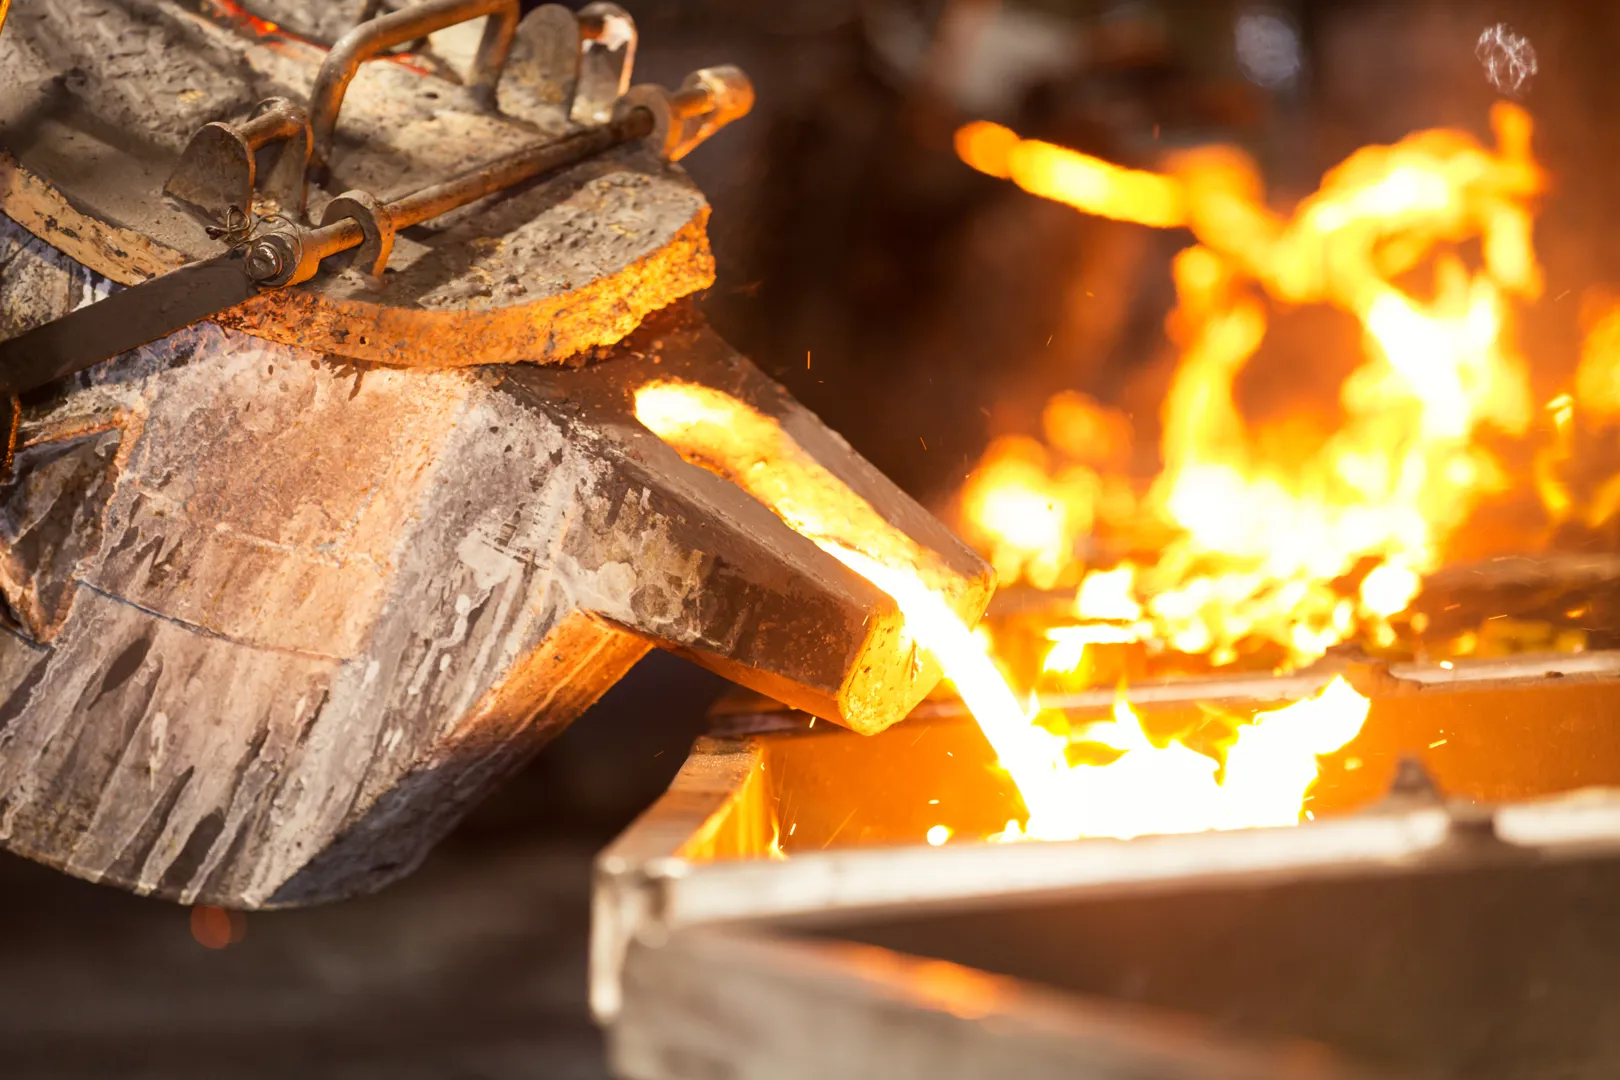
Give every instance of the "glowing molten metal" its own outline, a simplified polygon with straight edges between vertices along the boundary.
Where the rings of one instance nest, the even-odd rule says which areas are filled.
[[[1317,773],[1317,756],[1335,751],[1357,735],[1369,703],[1339,679],[1317,697],[1258,717],[1239,728],[1225,755],[1224,779],[1216,780],[1222,764],[1177,742],[1153,744],[1123,698],[1116,705],[1113,720],[1060,735],[1034,722],[999,672],[984,644],[958,617],[932,584],[922,551],[859,496],[807,455],[774,419],[715,389],[678,382],[656,381],[640,387],[635,398],[637,419],[687,459],[739,485],[800,533],[892,597],[904,615],[908,632],[940,662],[1019,790],[1030,815],[1023,825],[1011,821],[1003,839],[1059,839],[1296,824],[1306,792]],[[1074,742],[1103,745],[1118,754],[1109,764],[1070,764],[1068,751]]]
[[[1545,183],[1530,154],[1530,119],[1505,103],[1494,110],[1495,149],[1453,130],[1422,132],[1391,146],[1363,148],[1325,176],[1320,189],[1284,217],[1267,206],[1256,165],[1235,148],[1211,147],[1171,155],[1161,173],[1131,170],[980,122],[958,131],[957,152],[970,166],[1091,214],[1150,226],[1187,228],[1198,241],[1174,259],[1178,305],[1167,325],[1181,358],[1162,411],[1161,474],[1138,494],[1089,447],[1124,419],[1074,393],[1047,410],[1045,443],[1020,437],[995,442],[961,495],[965,530],[993,559],[1004,585],[1020,578],[1042,588],[1078,585],[1075,628],[1054,628],[1047,667],[1078,664],[1084,641],[1137,641],[1230,663],[1244,643],[1273,642],[1293,664],[1308,661],[1359,631],[1383,645],[1394,639],[1387,619],[1408,607],[1424,574],[1440,565],[1443,546],[1484,496],[1503,488],[1503,469],[1477,438],[1485,430],[1521,435],[1534,415],[1526,366],[1513,341],[1511,301],[1536,298],[1542,279],[1531,244],[1533,204]],[[1310,435],[1253,429],[1234,404],[1234,384],[1267,335],[1268,305],[1327,305],[1355,317],[1364,332],[1365,358],[1339,388],[1343,419],[1337,430]],[[1082,549],[1099,520],[1154,557],[1087,574]],[[1477,243],[1472,265],[1461,253]]]

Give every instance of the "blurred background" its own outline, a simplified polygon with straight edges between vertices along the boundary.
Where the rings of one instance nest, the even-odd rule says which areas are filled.
[[[1154,471],[1157,411],[1173,362],[1161,328],[1173,298],[1168,259],[1189,237],[1086,217],[962,166],[950,138],[964,120],[983,118],[1129,165],[1150,166],[1168,149],[1212,141],[1241,143],[1263,164],[1274,204],[1288,206],[1354,148],[1442,124],[1488,136],[1489,105],[1508,91],[1536,117],[1536,153],[1555,181],[1537,236],[1552,301],[1526,323],[1547,386],[1566,378],[1577,349],[1578,320],[1557,314],[1592,285],[1620,281],[1616,184],[1620,6],[1547,0],[1308,0],[1262,4],[1209,0],[622,0],[641,28],[638,79],[674,85],[692,68],[733,61],[750,73],[759,92],[755,113],[708,143],[686,163],[710,199],[719,280],[700,303],[717,329],[915,496],[948,515],[951,497],[993,435],[1037,430],[1041,406],[1055,390],[1077,388],[1130,413],[1144,474]],[[247,915],[220,937],[184,910],[74,881],[6,855],[0,861],[0,1072],[15,1077],[605,1077],[600,1045],[584,1006],[590,857],[668,784],[724,683],[678,660],[656,653],[443,844],[417,876],[379,896],[320,911]],[[1267,380],[1318,378],[1335,387],[1345,371],[1287,360],[1354,331],[1326,317],[1281,327],[1254,368],[1253,396],[1263,405]],[[1478,50],[1483,29],[1505,23],[1534,49],[1535,76],[1493,86]]]

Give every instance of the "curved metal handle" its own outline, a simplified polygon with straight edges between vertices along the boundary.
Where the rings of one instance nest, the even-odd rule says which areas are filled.
[[[329,161],[338,114],[349,85],[361,64],[386,50],[457,24],[484,16],[490,16],[471,71],[474,92],[484,106],[493,108],[496,88],[513,41],[520,16],[519,0],[430,0],[360,24],[336,42],[318,72],[310,98],[309,116],[312,134],[311,169],[324,167]]]

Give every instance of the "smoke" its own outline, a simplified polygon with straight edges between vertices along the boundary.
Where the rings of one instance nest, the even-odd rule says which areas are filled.
[[[1269,88],[1281,86],[1294,78],[1302,68],[1301,45],[1298,32],[1286,19],[1275,13],[1257,10],[1243,13],[1235,23],[1235,49],[1239,66],[1245,76],[1258,85]]]

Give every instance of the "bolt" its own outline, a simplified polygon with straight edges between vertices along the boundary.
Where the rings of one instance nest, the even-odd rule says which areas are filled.
[[[285,268],[285,253],[282,246],[271,237],[258,239],[249,249],[244,259],[244,268],[251,279],[261,283],[271,281],[282,275]]]

